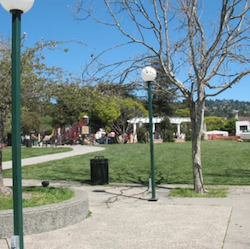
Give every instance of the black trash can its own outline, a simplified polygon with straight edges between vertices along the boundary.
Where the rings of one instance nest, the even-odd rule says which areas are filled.
[[[27,139],[25,140],[26,146],[27,147],[32,147],[32,143],[31,139]]]
[[[90,160],[91,174],[91,183],[94,184],[100,184],[98,185],[108,184],[109,182],[108,162],[108,159],[106,159],[102,156],[96,156],[95,158]]]

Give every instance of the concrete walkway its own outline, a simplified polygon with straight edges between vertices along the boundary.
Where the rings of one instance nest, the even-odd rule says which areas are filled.
[[[176,185],[161,185],[156,189],[156,193],[159,200],[156,202],[149,202],[150,194],[147,188],[139,185],[133,185],[129,184],[125,185],[110,184],[109,186],[93,186],[83,185],[73,182],[51,182],[51,186],[56,186],[69,187],[84,191],[88,194],[91,217],[75,225],[63,228],[55,231],[25,236],[24,241],[25,249],[42,249],[46,248],[55,249],[69,249],[73,248],[86,249],[145,249],[149,248],[160,249],[242,249],[250,249],[250,224],[249,220],[250,208],[250,186],[229,186],[229,192],[227,198],[176,198],[168,197],[167,195],[171,188],[180,187]],[[23,185],[41,185],[40,181],[34,180],[23,180]],[[0,249],[8,249],[7,243],[8,240],[0,239]],[[5,185],[11,185],[11,179],[5,179]],[[93,147],[99,150],[100,147]],[[62,158],[62,153],[60,153],[60,158]],[[34,159],[33,163],[38,161]]]
[[[73,150],[71,151],[61,153],[53,154],[48,154],[48,155],[22,159],[22,166],[24,166],[51,161],[65,158],[75,156],[93,152],[100,151],[104,150],[104,148],[96,146],[85,146],[78,145],[74,146],[67,146]],[[8,169],[12,168],[12,161],[6,161],[8,162],[3,162],[3,169]],[[39,149],[39,147],[36,148]]]

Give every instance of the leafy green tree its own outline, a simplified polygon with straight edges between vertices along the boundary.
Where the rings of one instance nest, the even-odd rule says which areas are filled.
[[[53,132],[54,124],[54,120],[52,116],[46,115],[47,116],[42,116],[40,119],[41,121],[39,129],[39,133],[43,136],[51,134],[51,133],[52,130]],[[47,131],[50,131],[50,132],[49,132]],[[47,134],[47,133],[48,132],[49,133]]]
[[[214,116],[209,116],[211,117],[206,117],[204,118],[204,122],[206,125],[207,131],[218,130],[224,129],[223,128],[226,122],[223,118]]]
[[[50,100],[48,84],[55,84],[55,79],[60,81],[62,73],[61,69],[54,67],[47,67],[43,62],[45,58],[42,54],[43,54],[44,49],[54,49],[61,42],[45,41],[38,41],[34,46],[29,48],[25,46],[25,36],[22,37],[21,60],[21,97],[23,114],[23,122],[25,115],[29,114],[29,119],[32,115],[32,125],[24,122],[21,128],[26,131],[39,125],[40,116],[35,114],[36,113],[40,114],[43,109],[43,103]],[[11,50],[10,46],[11,42],[9,39],[4,40],[1,36],[0,53],[0,97],[1,101],[0,106],[0,146],[2,143],[7,129],[11,132],[9,123],[11,106],[11,85],[12,81],[11,76]],[[2,158],[2,145],[0,148],[0,193],[5,192],[7,188],[3,185]]]
[[[130,127],[127,121],[128,120],[135,117],[142,117],[147,116],[148,112],[147,111],[142,104],[134,99],[130,98],[125,98],[121,97],[117,99],[119,104],[121,114],[117,120],[112,124],[111,125],[116,134],[122,134],[127,133]]]
[[[54,105],[51,109],[51,114],[54,120],[54,125],[61,125],[59,126],[71,125],[78,122],[80,114],[83,112],[88,111],[88,104],[90,100],[90,97],[86,88],[80,86],[78,82],[63,82],[56,85],[53,93]]]
[[[95,87],[91,87],[89,92],[90,98],[88,106],[88,113],[90,116],[90,124],[93,131],[97,130],[101,127],[106,127],[106,129],[115,131],[116,135],[121,135],[128,132],[129,126],[127,120],[136,117],[147,116],[147,111],[141,102],[133,96],[132,91],[128,86],[124,86],[120,84],[102,83],[97,84]],[[130,85],[131,89],[133,87]]]
[[[106,128],[110,129],[111,124],[112,124],[120,117],[121,113],[119,103],[117,100],[118,99],[113,97],[103,96],[99,95],[98,97],[97,94],[93,100],[91,111],[91,120],[93,116],[94,117],[98,117],[101,121],[103,123],[107,125]]]
[[[21,111],[22,112],[21,116],[22,130],[23,134],[29,134],[32,132],[38,133],[40,129],[41,124],[41,120],[42,121],[39,113],[37,112],[32,112],[27,109],[28,108],[23,107]]]
[[[177,117],[190,117],[190,110],[187,108],[183,109],[178,109],[174,112],[174,116]]]
[[[236,121],[238,121],[238,119],[234,118],[233,118],[226,120],[226,121],[223,127],[224,132],[225,131],[228,131],[230,135],[231,134],[235,134],[236,132]]]
[[[0,194],[2,193],[9,192],[7,188],[5,188],[3,183],[2,166],[2,145],[4,137],[5,131],[5,125],[9,116],[10,116],[11,98],[11,75],[10,70],[11,66],[10,47],[10,41],[8,40],[4,40],[1,36],[0,53],[0,100],[1,98],[0,105]]]

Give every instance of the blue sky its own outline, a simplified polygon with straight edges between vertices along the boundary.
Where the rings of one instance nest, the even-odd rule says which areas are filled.
[[[86,44],[86,46],[81,46],[74,43],[67,45],[69,52],[65,53],[59,50],[57,51],[48,51],[45,53],[46,57],[46,63],[51,66],[59,66],[80,75],[83,67],[90,57],[91,53],[97,53],[110,46],[118,43],[121,37],[109,29],[98,25],[89,19],[82,22],[74,20],[72,13],[70,11],[70,7],[74,7],[75,0],[35,0],[33,8],[28,12],[22,15],[22,32],[27,32],[27,38],[26,45],[31,46],[41,38],[62,41],[74,39],[79,40]],[[223,93],[215,97],[214,99],[231,99],[245,101],[250,101],[250,77],[248,77]],[[6,39],[7,38],[11,37],[11,14],[6,12],[1,6],[0,9],[0,31]],[[126,50],[126,53],[130,53],[133,55],[139,52],[137,48],[135,49],[131,48],[131,51]],[[109,60],[111,58],[105,58],[105,60]]]

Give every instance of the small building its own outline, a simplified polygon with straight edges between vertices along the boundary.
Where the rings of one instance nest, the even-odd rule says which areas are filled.
[[[236,136],[241,136],[241,134],[245,132],[250,131],[250,121],[236,121]]]

